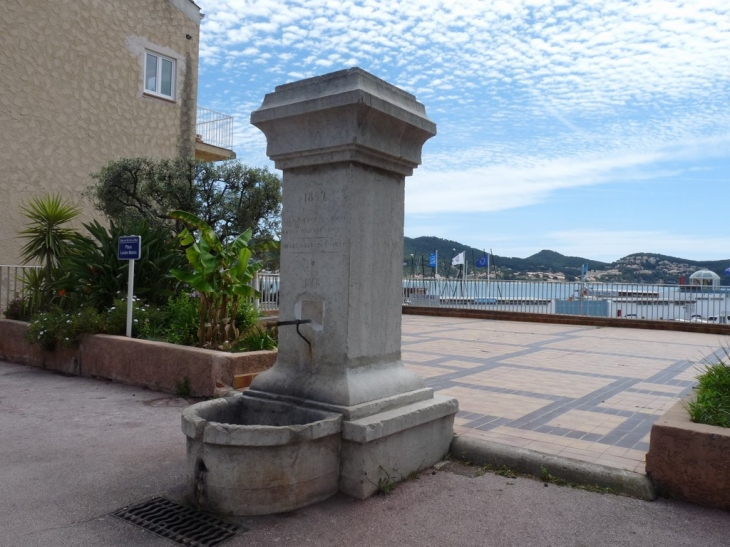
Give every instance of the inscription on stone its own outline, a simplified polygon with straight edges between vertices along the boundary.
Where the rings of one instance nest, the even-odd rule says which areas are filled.
[[[347,247],[342,228],[339,227],[345,222],[345,216],[341,214],[334,214],[325,220],[317,216],[296,216],[290,219],[282,231],[282,248],[296,253],[313,252],[337,252]],[[305,201],[312,200],[316,202],[317,200],[326,201],[326,195],[324,191],[305,192]]]

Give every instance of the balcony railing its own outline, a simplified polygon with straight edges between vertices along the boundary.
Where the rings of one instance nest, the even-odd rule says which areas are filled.
[[[233,117],[201,107],[197,107],[196,140],[203,143],[225,149],[229,150],[233,150]]]

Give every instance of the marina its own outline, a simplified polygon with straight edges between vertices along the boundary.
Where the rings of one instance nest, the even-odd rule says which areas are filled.
[[[495,281],[484,279],[460,279],[408,278],[403,280],[404,305],[451,307],[500,311],[656,320],[716,323],[730,324],[730,287],[715,285],[696,286],[680,285],[651,285],[616,283],[526,281]]]

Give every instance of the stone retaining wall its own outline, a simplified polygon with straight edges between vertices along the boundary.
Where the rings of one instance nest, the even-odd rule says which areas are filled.
[[[187,376],[192,396],[214,396],[216,388],[233,385],[233,375],[267,370],[275,363],[277,351],[260,351],[244,353],[231,353],[177,345],[161,342],[133,339],[119,336],[95,335],[84,337],[78,348],[59,348],[52,352],[42,351],[40,347],[26,342],[24,337],[28,324],[24,322],[2,319],[0,323],[0,359],[7,361],[34,366],[69,374],[109,379],[118,382],[175,394],[177,384]]]
[[[701,505],[730,510],[730,429],[691,422],[687,411],[684,406],[684,400],[676,404],[657,420],[651,429],[650,448],[646,458],[646,473],[656,485],[660,495],[682,499]]]

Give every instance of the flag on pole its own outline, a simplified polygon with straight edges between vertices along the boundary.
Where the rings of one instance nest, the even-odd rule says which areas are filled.
[[[465,264],[465,251],[462,251],[462,252],[458,254],[454,257],[452,259],[452,266],[463,265]]]
[[[429,265],[431,268],[435,268],[437,264],[437,252],[436,252],[429,254]]]
[[[725,269],[724,272],[725,275],[730,275],[730,267],[729,267]]]
[[[487,254],[484,254],[483,257],[476,261],[475,266],[479,268],[487,268],[489,265],[489,259]]]

